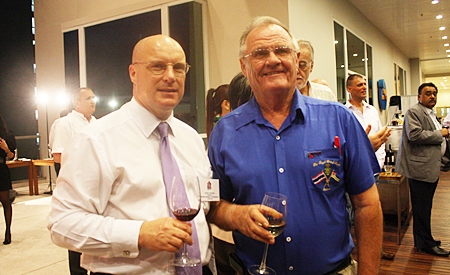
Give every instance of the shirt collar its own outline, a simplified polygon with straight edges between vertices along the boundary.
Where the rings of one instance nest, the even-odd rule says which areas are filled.
[[[347,107],[351,109],[358,109],[357,107],[350,103],[350,101],[347,101],[345,105]],[[362,102],[363,104],[363,109],[364,109],[370,106],[367,102],[363,100]]]
[[[240,115],[240,119],[236,123],[236,130],[249,123],[254,121],[255,123],[265,125],[268,123],[266,119],[263,116],[259,106],[254,96],[253,96],[248,103],[246,103],[239,111],[238,109],[236,115]],[[286,120],[290,123],[299,116],[304,117],[307,113],[306,104],[305,106],[304,96],[302,96],[297,88],[295,88],[295,92],[293,98],[290,113]],[[281,130],[285,127],[283,126],[279,129]]]
[[[131,119],[133,120],[144,135],[147,139],[155,130],[162,121],[157,118],[150,112],[142,106],[136,101],[134,96],[129,103],[129,108],[128,108]],[[168,119],[164,121],[170,125],[169,133],[175,136],[177,131],[173,126],[176,120],[173,116],[173,111]]]

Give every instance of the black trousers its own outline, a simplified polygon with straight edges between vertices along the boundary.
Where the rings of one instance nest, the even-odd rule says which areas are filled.
[[[69,256],[68,258],[69,262],[69,266],[70,272],[71,275],[86,275],[88,274],[86,269],[82,268],[80,265],[80,261],[81,253],[69,250],[68,252]]]
[[[412,179],[408,179],[409,184],[410,188],[411,200],[413,216],[413,229],[414,243],[415,247],[419,249],[428,248],[434,247],[436,244],[432,235],[431,230],[431,214],[434,194],[438,184],[438,180],[433,183],[420,181]]]

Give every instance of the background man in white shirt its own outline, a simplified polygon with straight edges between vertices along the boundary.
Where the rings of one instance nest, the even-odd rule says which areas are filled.
[[[84,87],[73,90],[72,97],[72,101],[74,110],[59,120],[55,126],[53,140],[51,144],[52,154],[55,164],[55,169],[58,176],[61,166],[61,155],[71,139],[75,136],[87,125],[96,120],[92,114],[95,112],[96,105],[94,92],[91,89]],[[81,254],[77,252],[69,250],[69,268],[72,275],[83,275],[88,274],[86,270],[80,267],[80,258]]]
[[[390,130],[386,126],[382,127],[378,112],[374,107],[365,102],[367,89],[367,85],[365,80],[361,75],[353,74],[348,77],[346,85],[351,97],[347,102],[346,105],[354,114],[368,135],[374,149],[379,164],[381,169],[384,167],[384,162],[386,154],[385,147],[385,143],[390,135]],[[388,260],[392,260],[396,255],[382,251],[381,257]]]
[[[348,91],[350,95],[350,99],[347,101],[346,105],[354,114],[364,129],[366,129],[366,131],[369,126],[368,133],[369,137],[384,129],[383,128],[379,116],[377,109],[365,102],[367,91],[367,87],[366,80],[362,76],[357,74],[353,74],[348,77],[346,85]],[[386,153],[384,141],[378,148],[374,148],[380,167],[380,168],[384,168],[384,161]],[[387,142],[387,136],[386,139]]]
[[[314,62],[314,50],[311,43],[306,40],[297,40],[300,53],[298,64],[299,72],[297,76],[297,87],[303,95],[308,96],[315,98],[332,101],[337,101],[337,97],[329,87],[321,84],[311,82],[308,80],[310,74],[313,70]]]
[[[52,152],[55,163],[61,163],[61,154],[71,138],[75,136],[80,130],[90,123],[97,119],[93,116],[96,107],[95,94],[91,89],[83,87],[75,90],[72,94],[72,100],[74,108],[70,113],[59,121],[57,127],[55,127],[54,139],[52,145]]]

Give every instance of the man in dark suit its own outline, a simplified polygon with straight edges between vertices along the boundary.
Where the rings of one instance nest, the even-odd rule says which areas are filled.
[[[396,170],[401,174],[407,177],[410,187],[411,200],[413,213],[413,223],[414,245],[419,251],[434,255],[448,257],[450,253],[440,247],[440,241],[435,240],[432,236],[431,229],[431,214],[433,198],[439,179],[441,159],[441,149],[442,153],[446,149],[441,147],[445,146],[444,138],[449,136],[449,130],[441,127],[433,110],[437,100],[438,88],[432,83],[423,83],[418,90],[418,103],[407,110],[405,117],[399,151],[397,157]]]

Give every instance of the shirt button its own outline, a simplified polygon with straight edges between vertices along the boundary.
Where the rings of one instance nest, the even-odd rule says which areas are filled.
[[[129,257],[130,255],[130,251],[123,251],[123,256]]]
[[[279,168],[279,172],[282,173],[284,173],[284,168]]]
[[[278,134],[276,137],[276,140],[280,140],[281,138]]]
[[[291,242],[291,237],[287,237],[286,240],[287,242]]]
[[[295,269],[294,268],[293,266],[289,266],[289,270],[291,271]]]

